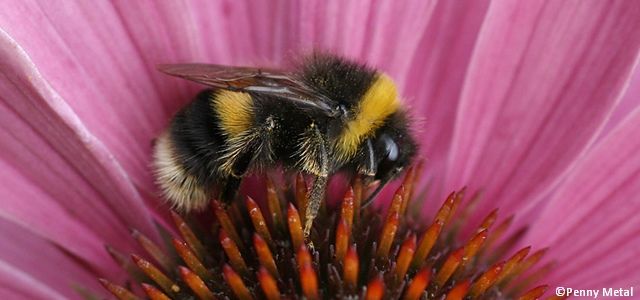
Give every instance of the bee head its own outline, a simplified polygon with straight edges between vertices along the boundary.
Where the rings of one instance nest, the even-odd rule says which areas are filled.
[[[382,189],[386,183],[395,178],[410,165],[411,165],[416,154],[417,146],[415,141],[409,131],[408,124],[405,115],[401,110],[392,115],[387,119],[382,127],[377,130],[374,135],[369,137],[361,144],[355,161],[357,173],[364,178],[363,179],[366,186],[373,181],[379,181],[378,187],[369,195],[365,205],[370,203]]]
[[[378,179],[382,185],[394,178],[411,164],[415,155],[417,147],[415,141],[409,132],[408,124],[402,111],[400,111],[390,116],[386,121],[383,126],[376,130],[374,134],[362,142],[358,150],[358,154],[353,162],[356,166],[357,173],[364,177],[365,182],[370,182]]]
[[[406,120],[403,114],[397,113],[389,118],[385,125],[379,129],[371,139],[373,150],[374,164],[375,168],[374,179],[379,180],[384,183],[394,178],[411,164],[415,155],[417,146],[408,129]]]

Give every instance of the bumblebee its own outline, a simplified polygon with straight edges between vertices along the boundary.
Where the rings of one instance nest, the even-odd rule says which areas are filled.
[[[165,196],[176,208],[187,211],[204,207],[214,196],[228,202],[233,200],[243,177],[249,173],[279,166],[289,170],[301,171],[313,177],[305,218],[304,232],[307,237],[324,196],[329,175],[339,172],[347,172],[354,176],[361,176],[365,182],[381,181],[376,190],[371,193],[366,202],[370,202],[388,181],[394,178],[413,161],[417,145],[411,135],[405,109],[401,105],[396,86],[390,77],[370,67],[332,55],[315,53],[304,59],[290,71],[202,64],[159,65],[159,71],[203,84],[211,88],[201,91],[194,100],[175,115],[166,131],[155,141],[154,160],[157,181]]]

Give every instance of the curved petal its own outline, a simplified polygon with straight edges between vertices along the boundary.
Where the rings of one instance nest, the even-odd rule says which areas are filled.
[[[486,200],[500,206],[501,212],[508,214],[524,203],[521,199],[531,199],[548,189],[567,168],[592,142],[621,96],[637,59],[640,46],[640,3],[636,2],[524,1],[503,1],[492,3],[471,63],[458,111],[446,187],[453,187],[469,183],[471,190],[482,189]]]
[[[42,282],[25,273],[23,270],[16,268],[4,261],[0,261],[0,298],[5,299],[58,299],[62,300],[67,298],[52,288],[48,283]]]
[[[534,244],[551,246],[550,258],[560,262],[558,269],[553,272],[551,279],[575,288],[586,287],[598,288],[607,284],[620,284],[624,286],[637,283],[640,279],[640,261],[637,256],[640,245],[640,196],[640,139],[638,139],[640,124],[640,108],[637,109],[604,139],[578,161],[576,166],[548,201],[526,240]]]
[[[4,219],[0,219],[0,235],[5,240],[0,246],[0,286],[14,291],[37,292],[42,287],[42,291],[48,293],[37,297],[33,295],[28,299],[51,299],[54,295],[58,295],[60,299],[78,298],[78,293],[73,287],[80,287],[87,289],[98,290],[96,275],[88,270],[76,260],[54,245],[23,228]],[[37,249],[37,251],[24,251],[29,249]],[[59,273],[64,269],[64,277]],[[17,299],[11,298],[2,297],[2,299]]]
[[[406,74],[399,74],[400,81],[405,83],[404,94],[408,101],[413,118],[416,137],[421,144],[421,159],[425,159],[427,174],[422,175],[422,186],[428,181],[431,188],[429,193],[438,199],[452,190],[443,191],[443,183],[446,166],[446,158],[449,152],[453,135],[453,125],[467,67],[474,49],[478,34],[489,5],[488,1],[473,1],[469,2],[453,1],[439,1],[435,7],[428,25],[420,35],[420,40],[411,54]],[[435,206],[428,206],[427,209],[436,210]],[[463,186],[458,186],[454,189],[459,189]],[[405,61],[399,57],[400,62]]]
[[[131,242],[121,237],[126,236],[130,227],[137,228],[151,236],[156,234],[148,212],[137,192],[119,164],[105,148],[82,124],[75,113],[46,82],[25,53],[5,32],[0,31],[0,57],[12,57],[0,64],[0,152],[1,176],[4,183],[0,188],[1,199],[0,214],[28,228],[42,237],[69,251],[97,269],[105,266],[104,259],[95,259],[104,255],[101,250],[104,243],[121,246],[125,249],[132,249]]]
[[[172,99],[162,95],[157,73],[151,71],[156,63],[147,66],[141,58],[146,53],[140,53],[131,41],[127,31],[110,2],[68,2],[28,1],[4,2],[0,15],[0,28],[25,51],[42,76],[75,115],[79,122],[112,153],[138,186],[148,189],[152,186],[148,169],[150,146],[153,138],[161,128],[169,114],[175,107]],[[8,56],[3,55],[3,61],[8,60],[12,52],[8,52]]]
[[[599,139],[607,136],[609,132],[613,129],[632,112],[633,112],[635,108],[640,107],[640,65],[636,65],[635,69],[621,100],[614,110],[599,136]]]

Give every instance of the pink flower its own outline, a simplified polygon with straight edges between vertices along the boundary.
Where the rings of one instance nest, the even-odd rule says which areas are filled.
[[[95,277],[122,278],[123,274],[103,250],[106,243],[128,252],[137,248],[128,236],[130,227],[158,239],[154,219],[166,213],[156,199],[157,191],[149,170],[151,141],[165,126],[170,116],[200,88],[155,72],[155,64],[193,61],[237,65],[279,65],[291,55],[319,47],[375,65],[395,78],[419,123],[418,135],[427,164],[423,185],[430,187],[430,199],[441,199],[444,194],[465,185],[484,192],[476,213],[480,216],[497,206],[502,216],[517,214],[516,222],[529,228],[521,243],[550,247],[547,257],[558,262],[546,283],[574,288],[625,288],[640,283],[640,215],[640,73],[636,67],[640,45],[640,3],[636,1],[517,1],[443,1],[439,2],[411,1],[192,1],[140,1],[92,2],[8,1],[0,11],[0,181],[0,233],[0,295],[4,298],[78,298],[77,286],[101,292]]]

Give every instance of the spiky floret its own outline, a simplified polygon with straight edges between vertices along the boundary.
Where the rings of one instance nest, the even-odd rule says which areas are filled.
[[[113,257],[124,266],[149,299],[212,299],[228,297],[242,299],[319,298],[407,299],[536,299],[545,293],[546,285],[530,288],[536,277],[548,267],[532,270],[544,253],[544,249],[530,254],[531,247],[523,248],[506,257],[517,235],[504,237],[511,218],[496,226],[497,214],[494,210],[481,223],[473,236],[465,241],[459,241],[459,227],[468,211],[459,208],[464,199],[464,191],[452,192],[430,222],[426,224],[411,212],[419,211],[411,201],[416,172],[410,171],[394,196],[386,213],[371,207],[359,208],[365,190],[357,179],[336,208],[322,207],[309,240],[305,242],[302,228],[307,187],[302,176],[298,176],[292,189],[286,193],[277,189],[271,181],[267,180],[267,200],[263,207],[248,197],[225,208],[218,202],[213,202],[214,219],[208,230],[189,225],[181,215],[171,213],[180,236],[172,238],[172,250],[167,254],[149,239],[135,231],[134,237],[146,251],[149,260],[133,253],[130,264],[117,250],[107,247]],[[131,290],[101,278],[102,285],[119,299],[139,299]]]

